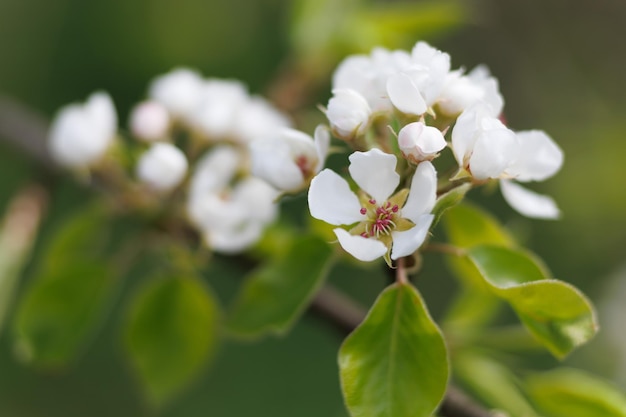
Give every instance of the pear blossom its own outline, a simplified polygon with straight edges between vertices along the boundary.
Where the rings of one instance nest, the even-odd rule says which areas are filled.
[[[247,145],[256,140],[273,138],[283,129],[291,126],[291,120],[285,114],[280,111],[267,100],[259,96],[250,96],[239,108],[231,131],[234,139],[243,145]]]
[[[297,191],[305,186],[315,174],[319,172],[323,166],[329,148],[330,140],[329,131],[321,124],[315,131],[314,138],[297,130],[286,128],[282,129],[277,136],[271,139],[258,139],[250,144],[252,174],[266,181],[279,190],[292,192]]]
[[[149,88],[149,97],[153,100],[160,103],[175,117],[185,120],[191,115],[201,99],[200,95],[204,82],[200,74],[188,68],[177,68],[168,73],[158,77],[152,82]]]
[[[475,178],[481,180],[503,177],[519,150],[519,143],[514,132],[506,127],[500,120],[491,116],[491,108],[481,104],[464,111],[458,118],[452,132],[452,147],[454,155],[460,167]]]
[[[130,129],[132,133],[137,139],[148,142],[162,140],[166,138],[170,125],[170,116],[166,108],[161,104],[155,101],[145,101],[133,107],[130,117]]]
[[[493,117],[497,117],[501,114],[504,103],[504,101],[500,93],[497,79],[491,75],[486,66],[482,65],[477,67],[465,76],[462,70],[453,71],[448,74],[444,87],[437,101],[437,112],[449,117],[456,117],[465,110],[479,103],[485,104],[490,111],[489,115]]]
[[[387,93],[392,104],[401,112],[411,115],[420,115],[425,113],[437,100],[443,88],[450,69],[450,55],[438,50],[423,42],[417,42],[411,53],[411,65],[388,78],[386,86]]]
[[[563,152],[558,146],[545,132],[536,130],[516,132],[516,137],[519,143],[519,152],[506,171],[507,176],[520,182],[542,181],[551,177],[559,171],[563,163]],[[555,202],[548,196],[537,194],[523,187],[509,179],[501,179],[500,188],[504,198],[510,206],[520,213],[528,217],[547,219],[559,218],[560,212]]]
[[[98,92],[91,94],[84,104],[73,104],[63,107],[57,114],[52,123],[49,139],[49,145],[53,158],[62,165],[74,168],[86,167],[96,162],[103,156],[114,141],[117,128],[117,115],[112,101],[109,95],[103,92]]]
[[[215,251],[230,254],[241,252],[253,244],[261,237],[265,227],[275,219],[278,212],[276,203],[277,191],[263,180],[247,175],[242,170],[246,156],[232,146],[220,145],[209,151],[197,164],[191,179],[187,204],[187,212],[190,220],[199,230],[208,246]]]
[[[364,261],[372,261],[383,256],[388,263],[399,258],[410,255],[418,249],[424,241],[434,217],[431,213],[436,197],[436,172],[431,162],[423,162],[419,164],[412,179],[410,190],[403,189],[393,194],[400,182],[400,177],[396,171],[397,158],[393,155],[387,154],[377,149],[372,149],[366,152],[356,152],[349,156],[350,163],[349,170],[352,177],[361,190],[358,195],[351,191],[348,182],[332,170],[324,169],[312,180],[308,196],[309,211],[313,217],[334,225],[355,225],[348,230],[335,227],[334,232],[342,248],[358,259]]]
[[[151,188],[157,191],[168,191],[174,188],[181,183],[184,178],[188,168],[188,162],[183,152],[174,145],[167,143],[156,143],[140,157],[137,166],[137,176],[141,182],[145,183]]]
[[[372,113],[369,105],[365,98],[355,90],[349,89],[335,89],[326,109],[326,115],[333,130],[339,137],[346,139],[350,139],[355,136],[363,134],[368,126],[369,119]]]
[[[415,163],[427,160],[433,160],[438,154],[438,153],[446,147],[446,142],[441,131],[434,127],[425,125],[423,122],[414,122],[406,125],[402,128],[398,134],[398,143],[401,151],[406,158]]]

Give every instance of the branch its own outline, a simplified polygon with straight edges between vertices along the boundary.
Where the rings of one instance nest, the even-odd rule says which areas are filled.
[[[46,141],[48,125],[44,117],[5,95],[0,94],[0,140],[5,141],[40,163],[47,169],[53,171],[57,170],[57,166],[50,156],[46,146]]]
[[[366,315],[366,311],[355,303],[352,299],[335,289],[329,285],[325,285],[317,294],[312,303],[310,309],[315,313],[324,318],[338,330],[342,333],[346,335],[350,333],[359,325]],[[492,413],[480,406],[456,387],[449,385],[446,394],[439,410],[439,414],[444,417],[493,417]]]

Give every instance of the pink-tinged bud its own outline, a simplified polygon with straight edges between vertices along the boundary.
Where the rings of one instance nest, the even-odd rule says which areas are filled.
[[[441,131],[434,127],[428,126],[421,122],[413,122],[403,127],[400,131],[398,137],[399,147],[406,158],[413,162],[418,163],[422,161],[435,159],[438,153],[446,147],[446,142]]]
[[[130,118],[130,129],[132,133],[137,139],[148,142],[157,141],[163,139],[167,136],[170,125],[170,117],[168,112],[163,105],[154,101],[146,101],[139,104],[133,108]]]

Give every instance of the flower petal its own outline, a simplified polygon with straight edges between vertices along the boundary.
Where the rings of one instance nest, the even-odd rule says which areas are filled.
[[[402,210],[402,216],[411,220],[416,224],[422,215],[430,212],[434,206],[436,198],[437,179],[435,167],[429,162],[421,162],[418,166],[412,180],[409,196]]]
[[[392,232],[393,243],[391,255],[391,259],[395,260],[401,257],[410,255],[416,251],[423,243],[426,237],[430,227],[434,219],[434,215],[430,214],[424,214],[419,217],[414,227],[408,230],[400,232]]]
[[[349,172],[359,187],[380,203],[386,201],[396,189],[401,178],[395,170],[397,162],[397,158],[393,155],[385,153],[377,149],[372,149],[366,152],[355,152],[349,156],[350,163]]]
[[[357,235],[352,235],[344,229],[336,228],[334,231],[343,249],[359,260],[367,262],[372,261],[384,255],[387,251],[386,246],[381,242],[372,238],[367,238]]]
[[[556,219],[560,216],[560,212],[554,200],[549,196],[538,194],[523,187],[509,180],[500,180],[500,186],[502,194],[509,205],[521,214],[527,217],[545,219]]]
[[[356,222],[362,220],[362,216],[360,212],[361,206],[357,197],[350,189],[348,183],[340,176],[331,170],[325,169],[318,174],[311,182],[308,195],[308,203],[310,212],[313,217],[334,225],[348,225]]]
[[[292,158],[288,144],[284,141],[278,138],[254,140],[250,146],[251,164],[252,174],[266,181],[279,190],[294,191],[303,186],[304,178],[301,171]]]
[[[328,130],[325,125],[320,124],[316,128],[314,134],[314,144],[316,151],[318,159],[315,168],[316,173],[320,171],[324,165],[327,156],[329,151],[330,143],[330,135]]]
[[[483,118],[481,122],[483,130],[475,141],[473,151],[469,161],[469,168],[474,178],[481,180],[491,178],[498,178],[503,175],[516,156],[519,148],[519,143],[514,132],[504,126],[501,122],[494,118]]]
[[[552,176],[561,168],[563,161],[563,152],[558,146],[545,132],[537,130],[516,132],[520,145],[520,149],[517,157],[513,163],[506,171],[518,181],[542,181]]]
[[[403,73],[399,73],[391,76],[387,81],[386,87],[389,98],[393,105],[400,111],[406,114],[413,115],[420,115],[425,113],[427,109],[426,103],[418,88],[407,74]]]

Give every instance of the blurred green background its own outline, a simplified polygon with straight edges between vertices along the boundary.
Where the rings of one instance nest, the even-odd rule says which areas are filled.
[[[508,124],[515,129],[544,129],[565,151],[566,163],[557,177],[533,188],[553,195],[564,213],[561,222],[545,222],[523,219],[505,205],[498,194],[472,196],[497,212],[498,217],[548,263],[555,277],[576,284],[599,305],[608,291],[608,277],[617,275],[623,283],[626,241],[626,193],[622,182],[626,177],[626,46],[626,2],[615,0],[573,1],[557,0],[484,0],[445,4],[443,15],[433,12],[433,2],[413,2],[415,13],[424,13],[424,26],[405,30],[408,36],[385,39],[391,46],[409,48],[420,38],[451,54],[453,67],[486,64],[500,81]],[[294,50],[289,34],[297,1],[277,0],[0,0],[0,94],[14,99],[49,118],[60,105],[83,99],[97,88],[111,92],[124,127],[129,107],[143,97],[150,79],[177,66],[192,66],[208,76],[242,79],[253,92],[265,93],[287,62],[304,54]],[[167,416],[330,416],[345,416],[337,378],[336,355],[341,337],[317,319],[307,314],[287,337],[250,344],[224,343],[213,366],[191,389],[162,413]],[[66,372],[43,374],[18,363],[13,355],[9,331],[0,335],[0,416],[145,416],[155,414],[146,408],[125,362],[118,335],[125,300],[123,295],[83,356]],[[82,207],[85,193],[68,177],[50,174],[11,146],[0,141],[0,209],[4,209],[12,194],[31,182],[43,183],[51,192],[50,208],[41,235],[41,242],[72,211]],[[615,363],[626,363],[626,346],[611,346],[603,335],[573,354],[567,363],[586,368],[626,386],[626,376]],[[437,256],[428,257],[419,284],[435,317],[440,316],[454,286]],[[346,266],[332,273],[336,284],[353,292],[365,303],[371,302],[384,283],[363,271]],[[347,27],[332,46],[336,54],[325,57],[331,62],[352,48],[370,49],[369,37]],[[218,261],[206,277],[226,299],[235,289],[231,270],[222,269]],[[348,22],[331,13],[310,24],[304,35],[314,37]],[[612,317],[600,316],[601,324],[626,319],[626,302],[613,310]],[[310,101],[324,103],[329,94],[327,81],[321,83]],[[378,2],[375,7],[397,7],[398,1]],[[322,61],[310,72],[324,72],[328,63]],[[316,59],[307,59],[305,66],[316,66]],[[129,275],[127,289],[132,292],[134,282]]]

